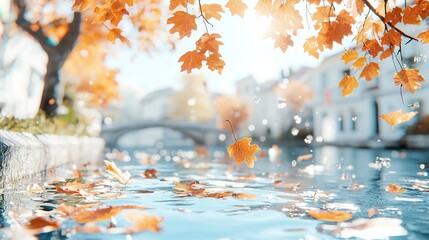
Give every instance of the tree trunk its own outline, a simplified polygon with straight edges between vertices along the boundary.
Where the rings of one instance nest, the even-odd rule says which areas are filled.
[[[40,108],[45,113],[47,117],[52,117],[56,115],[56,111],[61,100],[62,96],[62,85],[60,79],[60,72],[62,68],[64,61],[64,57],[57,55],[59,54],[48,55],[48,59],[47,68],[46,74],[44,78],[44,87],[41,101]]]

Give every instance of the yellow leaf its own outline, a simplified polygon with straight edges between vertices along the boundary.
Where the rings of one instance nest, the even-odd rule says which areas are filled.
[[[173,34],[177,32],[179,35],[180,39],[184,38],[185,36],[190,37],[192,30],[196,30],[197,29],[196,20],[195,22],[196,16],[183,11],[178,11],[174,13],[172,17],[171,17],[167,20],[167,24],[173,24],[174,26],[170,29],[170,33]]]
[[[393,127],[392,128],[397,125],[408,121],[412,119],[418,112],[417,111],[406,113],[402,113],[402,109],[399,109],[399,110],[386,114],[382,114],[381,117],[384,120],[389,124]]]
[[[358,52],[356,50],[352,49],[347,51],[342,55],[341,59],[344,61],[345,65],[346,64],[357,59],[358,59]]]
[[[417,36],[417,37],[421,39],[423,41],[421,42],[425,44],[429,43],[429,30],[426,31],[422,32]]]
[[[411,91],[409,92],[414,93],[415,91],[416,90],[421,88],[421,86],[419,82],[423,82],[424,80],[423,76],[419,74],[419,70],[417,69],[402,69],[400,72],[395,74],[394,78],[395,84],[396,86],[401,85],[403,86],[404,90]]]
[[[217,4],[203,4],[201,7],[204,15],[207,20],[213,18],[219,21],[220,20],[222,16],[220,13],[224,13],[224,11],[221,5]]]
[[[332,222],[339,222],[346,221],[352,218],[354,214],[350,213],[341,211],[309,211],[308,214],[314,218],[320,220]]]
[[[104,162],[106,165],[106,171],[116,180],[122,184],[127,184],[131,177],[130,173],[127,171],[123,173],[116,165],[113,161],[111,162],[104,160]]]
[[[230,0],[226,3],[225,7],[229,9],[231,13],[232,16],[237,15],[241,17],[244,17],[245,10],[249,7],[241,0]]]
[[[202,65],[202,61],[206,60],[204,53],[202,53],[196,50],[192,50],[194,51],[189,51],[187,52],[179,58],[179,62],[183,62],[181,66],[181,71],[187,71],[187,73],[189,73],[195,68],[199,69]]]
[[[364,77],[365,79],[366,77],[366,81],[371,81],[374,77],[379,76],[379,71],[378,71],[380,67],[378,63],[374,62],[370,62],[369,64],[365,66],[365,67],[362,71],[359,77],[360,78]]]
[[[359,84],[357,80],[354,76],[350,76],[346,74],[344,74],[344,78],[341,81],[338,86],[338,88],[343,88],[342,92],[342,96],[347,96],[353,93],[355,88],[356,88],[360,85]]]
[[[244,161],[249,168],[253,168],[254,164],[254,163],[257,159],[255,155],[254,154],[262,149],[256,144],[250,145],[252,138],[247,137],[240,140],[236,141],[227,148],[227,152],[229,153],[229,158],[235,157],[236,162],[240,164]]]
[[[366,57],[361,57],[355,61],[352,65],[352,68],[357,69],[359,69],[363,67],[364,66],[367,59]]]

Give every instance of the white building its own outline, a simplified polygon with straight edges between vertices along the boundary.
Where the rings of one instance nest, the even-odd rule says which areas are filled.
[[[429,46],[420,43],[403,45],[404,62],[408,66],[417,68],[426,81],[422,83],[422,89],[418,90],[413,94],[402,90],[405,105],[401,99],[400,88],[394,84],[393,78],[395,69],[391,60],[387,59],[380,63],[380,75],[369,82],[364,79],[359,80],[359,86],[351,96],[341,97],[341,89],[337,87],[346,72],[358,78],[360,71],[351,70],[349,65],[345,65],[341,59],[342,53],[334,55],[324,60],[317,68],[308,70],[308,74],[302,76],[300,80],[309,81],[315,94],[315,99],[310,103],[313,109],[314,125],[314,135],[322,137],[325,142],[332,142],[346,144],[360,144],[369,146],[376,145],[380,142],[384,145],[388,145],[402,139],[406,133],[407,127],[413,124],[420,118],[429,114],[429,69],[426,62],[429,54]],[[419,113],[415,118],[410,121],[395,127],[394,131],[380,116],[402,108],[404,112],[415,111],[407,105],[417,102],[420,104]]]

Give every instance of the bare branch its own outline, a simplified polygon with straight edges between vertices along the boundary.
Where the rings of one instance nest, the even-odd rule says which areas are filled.
[[[60,49],[73,49],[73,48],[76,43],[80,33],[81,19],[81,13],[79,12],[74,12],[74,17],[72,22],[68,24],[68,30],[67,32],[59,43],[57,47]]]

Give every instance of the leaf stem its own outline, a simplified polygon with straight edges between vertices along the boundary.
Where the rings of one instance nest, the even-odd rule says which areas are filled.
[[[230,121],[228,120],[226,120],[229,124],[234,138],[236,142],[238,141],[236,137],[236,135],[234,131],[233,127]]]

